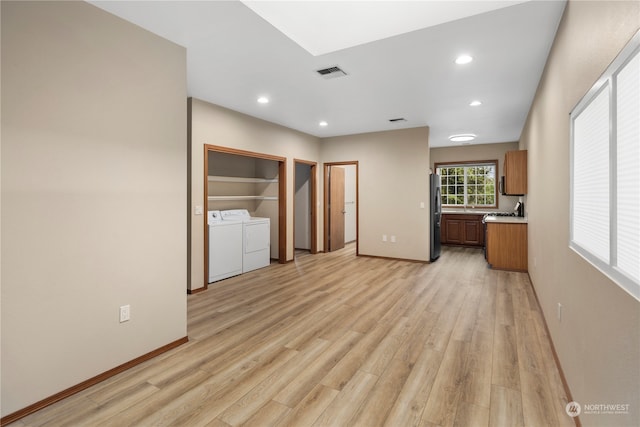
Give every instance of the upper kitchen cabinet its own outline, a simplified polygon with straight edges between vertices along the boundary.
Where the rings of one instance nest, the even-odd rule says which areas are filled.
[[[502,193],[505,195],[523,195],[527,193],[527,150],[521,150],[517,151],[509,151],[505,153],[503,182],[501,186]]]

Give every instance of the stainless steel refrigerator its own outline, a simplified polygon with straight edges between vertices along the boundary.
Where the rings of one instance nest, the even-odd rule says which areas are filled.
[[[441,252],[441,217],[442,213],[441,208],[441,185],[440,176],[436,174],[430,174],[430,231],[430,262],[436,261],[439,257]]]

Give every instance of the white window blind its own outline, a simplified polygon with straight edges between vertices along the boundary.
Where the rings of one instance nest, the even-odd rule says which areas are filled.
[[[622,51],[592,88],[571,113],[571,188],[570,247],[640,301],[640,30]]]
[[[640,111],[640,54],[636,54],[622,69],[617,76],[616,132],[617,136],[617,215],[616,221],[617,227],[617,267],[637,282],[640,282]]]
[[[576,119],[574,123],[574,177],[573,200],[573,240],[582,247],[590,251],[605,262],[609,262],[609,133],[609,92],[606,85],[595,98]]]

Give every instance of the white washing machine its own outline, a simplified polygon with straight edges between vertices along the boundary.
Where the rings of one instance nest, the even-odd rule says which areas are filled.
[[[238,220],[223,221],[220,210],[208,211],[209,240],[208,245],[209,268],[208,270],[208,283],[210,283],[243,273],[243,225],[242,221]]]
[[[241,221],[243,226],[243,262],[242,273],[247,272],[268,266],[270,263],[270,218],[256,217],[251,217],[247,209],[235,209],[229,210],[221,211],[223,222],[228,220],[237,221]]]

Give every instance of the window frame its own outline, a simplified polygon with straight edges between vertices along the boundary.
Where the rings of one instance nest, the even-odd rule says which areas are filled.
[[[617,95],[618,75],[640,52],[640,31],[638,31],[616,57],[597,81],[571,111],[569,120],[570,132],[570,203],[569,226],[569,248],[587,261],[634,298],[640,301],[640,282],[627,274],[617,266],[618,204],[617,147],[618,143],[617,130]],[[576,214],[575,187],[576,131],[575,121],[591,106],[593,101],[605,90],[608,94],[608,144],[607,148],[608,156],[608,170],[609,188],[607,193],[609,206],[608,231],[608,259],[604,260],[575,240],[574,233]]]
[[[467,208],[478,209],[497,209],[499,206],[499,163],[497,159],[490,160],[478,160],[462,161],[440,162],[434,163],[434,169],[436,173],[438,173],[438,169],[456,167],[460,167],[467,168],[477,166],[492,166],[494,169],[494,204],[488,205],[470,204],[466,203],[467,199],[467,184],[466,179],[464,184],[465,192],[464,191],[465,203],[461,205],[455,204],[448,204],[442,203],[442,208],[463,209]],[[445,187],[442,181],[442,176],[440,176],[441,182],[441,187]],[[445,193],[441,190],[442,198]]]

